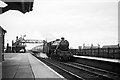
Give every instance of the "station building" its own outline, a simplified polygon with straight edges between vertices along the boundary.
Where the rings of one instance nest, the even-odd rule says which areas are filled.
[[[5,33],[8,31],[4,30],[0,25],[0,61],[1,63],[4,58],[3,57],[4,50],[4,46],[5,38],[4,40],[5,36]]]

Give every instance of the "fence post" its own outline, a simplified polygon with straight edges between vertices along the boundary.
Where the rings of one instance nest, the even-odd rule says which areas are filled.
[[[108,48],[108,56],[106,57],[110,58],[109,53],[109,46]]]
[[[99,57],[99,46],[98,49],[98,53],[97,57]]]
[[[113,48],[113,59],[115,59],[115,48]]]
[[[91,49],[91,56],[93,56],[92,47]]]
[[[119,57],[120,60],[120,46],[118,49]]]

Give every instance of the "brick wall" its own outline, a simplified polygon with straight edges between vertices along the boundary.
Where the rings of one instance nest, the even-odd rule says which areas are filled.
[[[0,62],[2,62],[2,28],[0,26]]]
[[[2,53],[4,53],[4,37],[6,32],[0,25],[0,62],[2,62]]]

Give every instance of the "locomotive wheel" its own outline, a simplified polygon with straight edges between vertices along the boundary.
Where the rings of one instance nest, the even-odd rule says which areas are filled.
[[[74,61],[74,58],[72,57],[70,57],[70,61]]]
[[[67,60],[70,60],[72,58],[68,57]]]
[[[61,60],[61,57],[58,58]]]
[[[63,58],[61,57],[59,57],[59,61],[63,61]]]

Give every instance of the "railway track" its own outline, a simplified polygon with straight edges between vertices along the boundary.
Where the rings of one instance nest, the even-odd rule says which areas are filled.
[[[68,79],[83,80],[119,80],[120,79],[118,75],[114,73],[110,72],[112,73],[109,72],[105,73],[104,70],[101,70],[101,71],[98,69],[90,67],[84,65],[84,66],[77,63],[71,62],[65,62],[67,63],[63,62],[60,62],[55,60],[47,59],[43,59],[39,58],[39,59],[52,68],[57,72],[63,76],[67,79],[70,80]]]
[[[120,80],[120,74],[119,74],[105,70],[93,67],[85,65],[78,63],[74,62],[70,62],[68,63],[62,63],[64,64],[75,67],[79,69],[81,69],[94,74],[100,76],[107,77],[105,78],[116,80]]]
[[[75,79],[76,80],[85,80],[85,79],[69,71],[68,71],[62,67],[60,67],[60,66],[53,63],[51,61],[39,58],[39,59],[53,69],[60,74],[66,78],[66,79],[71,80]]]

